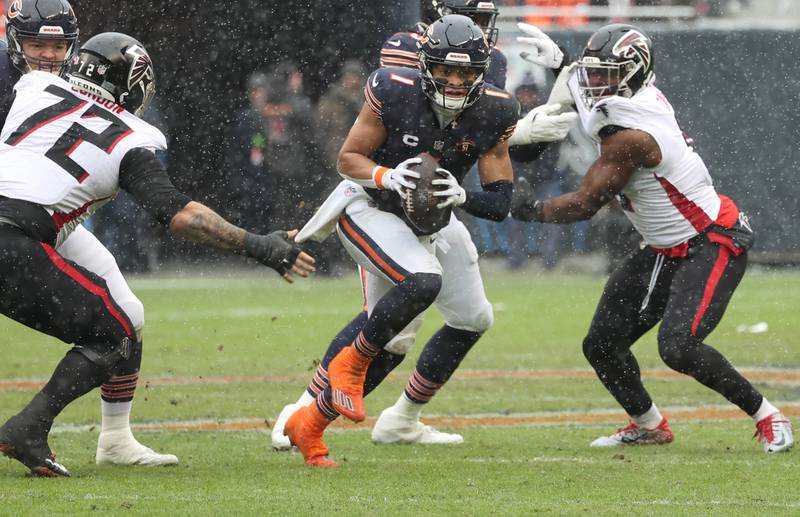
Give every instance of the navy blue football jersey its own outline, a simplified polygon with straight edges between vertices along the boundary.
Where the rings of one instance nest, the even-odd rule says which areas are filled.
[[[382,46],[380,52],[380,67],[395,67],[418,68],[418,51],[417,42],[422,38],[421,33],[416,30],[419,24],[414,29],[393,34]],[[499,49],[493,48],[490,54],[491,58],[490,65],[485,78],[486,82],[503,89],[505,88],[507,71],[507,59]]]
[[[366,103],[375,114],[380,117],[387,132],[387,139],[383,146],[375,152],[372,158],[376,163],[390,168],[423,152],[429,153],[439,160],[440,166],[450,171],[460,182],[481,156],[500,142],[509,138],[513,132],[519,117],[519,104],[512,95],[492,85],[487,84],[483,93],[475,103],[460,114],[450,125],[441,129],[429,100],[422,90],[418,71],[406,68],[381,68],[370,74],[365,89]],[[398,193],[392,191],[367,189],[380,208],[404,217]]]
[[[5,48],[0,48],[0,99],[12,93],[14,86],[22,76],[21,72],[14,66],[7,52],[7,47]]]

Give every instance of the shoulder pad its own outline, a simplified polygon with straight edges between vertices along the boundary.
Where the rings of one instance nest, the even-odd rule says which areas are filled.
[[[406,68],[378,68],[368,78],[364,90],[366,103],[375,114],[382,118],[387,104],[406,97],[412,92],[416,92],[419,87],[419,71]]]
[[[408,32],[400,32],[395,34],[384,42],[380,51],[380,65],[383,67],[403,67],[414,68],[418,67],[417,44],[420,35]]]

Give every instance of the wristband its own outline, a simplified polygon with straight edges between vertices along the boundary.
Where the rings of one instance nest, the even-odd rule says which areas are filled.
[[[380,165],[376,165],[376,167],[372,171],[372,179],[376,187],[381,190],[389,187],[384,182],[389,179],[387,174],[391,169]]]

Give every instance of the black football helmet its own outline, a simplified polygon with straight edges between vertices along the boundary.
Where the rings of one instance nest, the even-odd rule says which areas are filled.
[[[441,17],[450,14],[458,14],[466,16],[472,19],[484,32],[491,47],[494,47],[497,42],[499,30],[495,25],[499,10],[493,1],[479,0],[431,0],[432,6]]]
[[[133,114],[140,116],[145,112],[154,97],[156,88],[154,68],[150,56],[142,44],[132,37],[121,33],[107,32],[92,37],[82,46],[73,60],[68,73],[68,80],[76,86],[106,99],[112,100]]]
[[[578,62],[578,77],[580,89],[585,103],[590,107],[601,98],[617,95],[630,98],[643,87],[655,81],[653,44],[650,38],[641,30],[631,25],[623,24],[611,24],[601,28],[591,36]]]
[[[78,26],[77,19],[71,6],[66,0],[13,0],[9,5],[6,15],[6,31],[9,55],[15,67],[25,74],[29,70],[29,65],[33,65],[37,68],[59,74],[63,72],[73,56],[78,36]],[[52,61],[37,59],[26,56],[23,51],[22,40],[27,38],[65,40],[68,46],[65,60]]]
[[[484,86],[484,77],[490,61],[490,48],[483,32],[470,18],[460,15],[446,15],[428,26],[419,43],[419,62],[421,82],[424,93],[436,105],[446,110],[459,112],[475,103],[483,92]],[[457,86],[450,85],[448,81],[434,78],[433,69],[437,64],[458,68],[464,80],[462,84]],[[448,95],[446,91],[459,91],[458,95]]]

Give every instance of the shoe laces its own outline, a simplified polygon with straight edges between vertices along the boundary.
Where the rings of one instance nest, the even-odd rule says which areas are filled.
[[[641,432],[643,429],[631,420],[630,419],[629,425],[623,428],[618,428],[616,434],[630,434],[634,432]]]
[[[783,417],[779,413],[774,413],[756,423],[756,431],[753,436],[755,438],[760,442],[765,442],[770,443],[776,440],[774,430],[782,424],[789,424],[789,421],[785,419],[775,418],[776,417]]]

